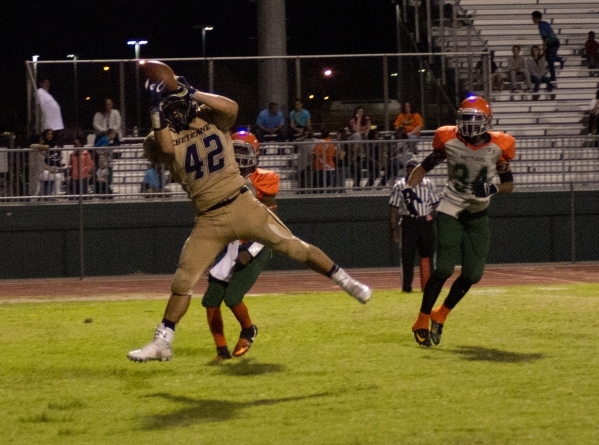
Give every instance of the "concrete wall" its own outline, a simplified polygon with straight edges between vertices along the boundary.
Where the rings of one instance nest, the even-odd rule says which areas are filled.
[[[194,212],[189,202],[148,201],[136,203],[86,203],[82,206],[84,271],[87,276],[132,274],[138,272],[153,274],[174,273],[180,250],[192,227]],[[279,199],[279,215],[297,236],[320,247],[341,265],[349,268],[394,266],[398,264],[398,251],[389,241],[387,196],[320,197]],[[17,205],[0,207],[0,279],[46,277],[80,276],[80,214],[78,205]],[[567,262],[572,260],[572,240],[571,195],[567,193],[515,193],[494,196],[490,211],[492,236],[489,263]],[[575,245],[576,261],[599,261],[599,192],[578,192],[574,195],[575,223]],[[305,267],[277,254],[270,264],[270,269],[299,269]]]

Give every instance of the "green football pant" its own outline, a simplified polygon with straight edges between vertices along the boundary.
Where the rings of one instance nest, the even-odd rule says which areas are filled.
[[[227,306],[232,307],[241,303],[245,294],[249,291],[256,281],[259,275],[268,263],[272,255],[272,250],[265,246],[256,257],[246,265],[235,270],[232,275],[228,283],[220,280],[210,279],[208,287],[202,299],[202,305],[205,307],[219,307],[223,301]]]
[[[477,283],[482,277],[489,248],[490,238],[490,231],[487,210],[472,214],[464,210],[458,219],[442,213],[437,214],[437,229],[438,242],[436,275],[443,280],[447,280],[452,274],[460,259],[462,267],[461,277],[471,284]]]

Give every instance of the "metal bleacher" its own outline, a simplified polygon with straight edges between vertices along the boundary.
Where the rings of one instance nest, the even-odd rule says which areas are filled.
[[[558,2],[554,0],[458,0],[458,16],[466,26],[461,26],[455,30],[450,25],[444,28],[445,51],[455,51],[457,38],[457,51],[493,51],[499,70],[505,73],[512,46],[517,44],[522,48],[521,56],[528,57],[531,45],[542,45],[537,26],[532,22],[531,13],[536,10],[541,11],[544,20],[550,23],[561,43],[558,55],[565,58],[565,65],[563,69],[556,68],[555,88],[550,95],[544,91],[542,86],[540,97],[536,101],[529,92],[511,93],[509,77],[501,91],[492,91],[491,98],[494,115],[493,129],[517,136],[543,136],[586,135],[586,118],[589,103],[599,87],[598,77],[591,77],[581,53],[589,31],[596,30],[599,23],[599,2],[595,0],[566,0]],[[473,76],[468,71],[470,65],[461,59],[458,68],[458,75],[462,82]],[[435,39],[439,40],[440,28],[434,30]],[[472,29],[466,29],[469,22]]]

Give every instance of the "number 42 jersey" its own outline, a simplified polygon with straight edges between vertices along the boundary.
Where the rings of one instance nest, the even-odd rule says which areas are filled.
[[[473,187],[476,183],[498,182],[498,174],[509,172],[510,168],[509,162],[515,155],[515,140],[512,136],[499,132],[487,131],[488,137],[482,144],[474,146],[468,143],[458,136],[458,130],[456,126],[444,126],[436,130],[432,145],[437,160],[447,159],[448,179],[442,195],[437,211],[456,217],[464,210],[473,213],[483,211],[489,206],[490,197],[481,198],[474,196]]]
[[[240,174],[235,158],[231,137],[228,131],[221,130],[214,124],[211,115],[212,110],[203,104],[198,111],[197,115],[190,124],[190,128],[177,133],[170,132],[175,152],[174,159],[169,169],[174,180],[181,184],[194,204],[198,212],[203,212],[218,203],[235,195],[246,182]]]

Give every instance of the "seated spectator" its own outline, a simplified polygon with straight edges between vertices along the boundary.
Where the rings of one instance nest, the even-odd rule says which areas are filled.
[[[321,131],[321,142],[314,146],[312,150],[313,164],[313,170],[314,186],[320,189],[322,189],[317,192],[322,193],[324,188],[329,189],[333,184],[335,169],[336,148],[329,135],[330,134],[328,130],[323,128]]]
[[[391,184],[392,185],[396,179],[404,176],[408,161],[414,158],[417,153],[416,147],[410,143],[403,127],[399,127],[394,134],[394,138],[395,142],[391,144],[386,144],[387,149],[385,155],[386,160],[385,173],[381,181],[381,185]]]
[[[64,165],[62,162],[62,151],[55,149],[56,145],[53,140],[53,134],[52,130],[45,130],[45,137],[49,147],[44,153],[43,170],[40,177],[43,195],[57,195],[61,192],[63,183],[65,178],[64,169]]]
[[[597,70],[599,63],[599,43],[595,39],[595,34],[592,30],[588,34],[588,38],[585,44],[585,56],[588,62],[589,70]],[[599,71],[590,71],[589,74],[591,76],[599,76]]]
[[[349,140],[363,140],[367,139],[367,135],[370,130],[372,125],[370,116],[366,115],[362,106],[355,107],[355,109],[352,117],[349,122]]]
[[[538,100],[539,96],[538,93],[541,83],[545,83],[547,86],[547,92],[551,92],[553,88],[548,75],[548,68],[547,63],[544,57],[541,53],[539,45],[532,45],[530,55],[526,60],[526,64],[525,67],[527,75],[532,83],[534,84],[533,93],[533,100]]]
[[[114,108],[114,104],[111,98],[106,98],[104,101],[104,106],[103,110],[96,113],[93,118],[93,127],[96,133],[96,140],[95,142],[108,132],[109,129],[114,129],[120,139],[122,136],[122,130],[121,126],[122,124],[120,112]]]
[[[341,128],[335,133],[336,149],[336,186],[340,189],[339,193],[345,193],[346,184],[345,183],[349,176],[349,171],[348,154],[350,150],[347,143],[344,142],[348,140],[348,135],[345,128]]]
[[[258,115],[256,123],[256,136],[260,142],[264,142],[267,135],[268,136],[274,136],[273,139],[279,142],[285,141],[286,136],[285,133],[285,119],[283,113],[279,109],[279,105],[275,102],[270,102],[268,108],[261,111]]]
[[[28,164],[28,188],[30,196],[39,196],[42,190],[43,171],[46,169],[45,154],[50,148],[56,147],[56,142],[54,138],[54,131],[50,129],[46,129],[40,134],[30,146],[31,150],[29,153]]]
[[[415,146],[420,139],[421,131],[423,127],[423,120],[420,114],[413,107],[410,102],[406,102],[403,107],[402,113],[399,114],[395,120],[394,125],[396,130],[403,128],[404,132],[408,139],[414,142]]]
[[[100,137],[96,139],[94,146],[99,148],[94,151],[94,160],[97,164],[99,154],[105,154],[109,163],[112,160],[114,155],[114,147],[120,145],[120,140],[116,131],[116,130],[109,128],[106,132],[101,134]]]
[[[526,66],[526,60],[520,56],[521,49],[519,45],[514,45],[512,48],[512,56],[507,57],[507,68],[509,75],[511,86],[511,92],[515,93],[519,91],[518,82],[525,82],[525,91],[531,90],[530,80],[526,73],[525,64]]]
[[[163,193],[165,192],[169,192],[171,191],[164,186],[170,182],[167,176],[164,171],[163,164],[158,164],[152,163],[150,168],[145,172],[144,179],[142,185],[142,193],[153,194]]]
[[[294,111],[293,109],[289,114],[290,126],[293,137],[299,137],[305,128],[311,128],[311,116],[309,111],[303,108],[303,102],[298,97],[295,101]]]
[[[311,188],[313,187],[312,178],[313,150],[318,140],[314,138],[314,131],[310,128],[305,128],[303,134],[294,141],[297,142],[296,151],[298,155],[297,162],[297,171],[299,182],[299,189]],[[301,191],[298,193],[306,193],[305,191]]]
[[[88,188],[89,178],[92,174],[94,169],[94,163],[91,154],[86,150],[78,150],[77,148],[83,147],[87,141],[87,136],[83,135],[77,136],[74,144],[75,148],[70,154],[67,173],[68,193],[71,195],[88,195]]]
[[[375,181],[379,176],[382,170],[384,170],[382,148],[381,144],[377,142],[381,140],[380,131],[376,128],[370,130],[367,137],[369,141],[366,152],[366,162],[368,173],[368,180],[366,184],[368,186],[374,185]]]
[[[501,91],[503,88],[503,76],[496,63],[494,60],[494,51],[490,51],[491,63],[491,73],[490,73],[492,89],[496,91]],[[483,64],[485,61],[485,56],[483,55],[477,63],[475,67],[475,73],[478,85],[484,87],[485,83],[485,79],[483,79],[483,75],[484,71]]]
[[[98,158],[98,167],[96,171],[94,184],[94,188],[95,194],[101,196],[102,199],[104,199],[109,195],[113,193],[111,187],[113,179],[113,169],[109,164],[107,158],[105,154],[100,154]]]

